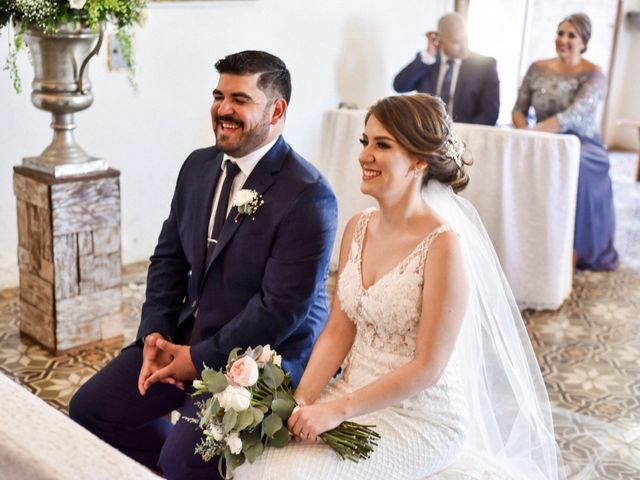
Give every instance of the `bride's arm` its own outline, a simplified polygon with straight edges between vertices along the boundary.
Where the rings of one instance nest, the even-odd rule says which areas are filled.
[[[429,249],[425,265],[421,320],[418,327],[414,358],[406,364],[348,395],[332,401],[302,407],[293,414],[290,420],[290,428],[296,436],[303,432],[312,440],[322,432],[334,428],[344,420],[382,409],[400,402],[436,383],[445,369],[454,347],[466,310],[469,291],[458,238],[452,233],[445,233],[435,239]]]
[[[320,393],[328,383],[341,365],[352,346],[355,336],[355,326],[342,309],[338,297],[336,287],[328,321],[326,325],[314,346],[308,363],[295,394],[295,398],[300,405],[310,404],[314,403]],[[352,241],[356,223],[360,215],[357,215],[350,220],[345,228],[341,244],[338,274],[338,279],[344,268]]]

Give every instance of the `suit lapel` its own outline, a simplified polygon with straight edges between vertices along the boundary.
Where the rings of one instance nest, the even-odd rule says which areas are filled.
[[[254,190],[259,194],[263,196],[263,199],[266,203],[269,199],[265,197],[266,192],[275,181],[274,174],[279,171],[290,147],[284,141],[281,136],[276,143],[258,163],[243,185],[242,189]],[[203,279],[210,267],[239,229],[245,220],[246,215],[241,215],[236,222],[237,211],[237,207],[232,207],[223,226],[218,243],[211,258],[209,263],[206,267]],[[260,214],[259,209],[255,215]]]

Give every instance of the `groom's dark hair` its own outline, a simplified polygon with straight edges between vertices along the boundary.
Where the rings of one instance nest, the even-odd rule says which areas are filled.
[[[291,82],[290,73],[285,64],[281,59],[276,56],[263,51],[248,50],[229,55],[217,61],[215,65],[216,70],[221,74],[248,75],[259,73],[258,86],[266,95],[272,98],[280,96],[289,104],[291,95]]]

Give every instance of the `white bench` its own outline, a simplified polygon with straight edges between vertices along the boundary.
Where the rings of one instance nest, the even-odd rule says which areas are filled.
[[[94,480],[109,479],[130,480],[158,479],[158,477],[146,468],[113,448],[25,389],[0,373],[0,479]]]

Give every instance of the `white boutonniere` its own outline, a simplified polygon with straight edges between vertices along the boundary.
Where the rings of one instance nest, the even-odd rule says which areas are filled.
[[[234,221],[237,222],[241,215],[249,215],[253,217],[258,208],[264,203],[261,195],[256,190],[242,189],[235,193],[232,200],[232,206],[236,207],[238,211]]]

